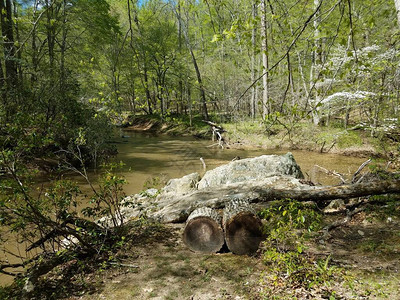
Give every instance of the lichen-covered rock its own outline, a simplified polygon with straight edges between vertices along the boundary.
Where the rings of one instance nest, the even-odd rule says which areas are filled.
[[[213,187],[240,182],[246,182],[256,180],[262,180],[268,177],[286,175],[292,176],[296,178],[303,178],[303,175],[292,154],[290,152],[284,155],[265,155],[253,158],[234,161],[226,165],[221,166],[207,172],[199,182],[198,187],[199,190],[204,188]]]
[[[145,215],[150,212],[155,205],[154,203],[158,194],[159,194],[159,189],[152,188],[142,192],[138,194],[130,195],[124,198],[121,203],[120,208],[120,212],[123,220],[118,219],[117,222],[126,222],[132,219],[138,218],[143,215]],[[99,225],[109,227],[113,227],[114,225],[110,216],[105,216],[96,221]]]
[[[197,189],[197,185],[200,179],[200,175],[197,173],[191,173],[191,174],[184,176],[181,178],[172,179],[168,181],[167,185],[163,188],[162,189],[160,195],[165,196],[169,195],[167,194],[174,195],[184,195],[193,191]]]

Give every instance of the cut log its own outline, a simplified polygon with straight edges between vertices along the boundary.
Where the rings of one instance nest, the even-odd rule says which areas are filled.
[[[257,217],[256,213],[249,203],[249,201],[241,200],[234,200],[227,204],[224,210],[223,222],[225,235],[225,239],[227,246],[232,253],[242,255],[246,254],[250,255],[256,252],[262,239],[261,220]]]
[[[191,251],[205,253],[214,253],[220,250],[224,243],[224,237],[221,225],[221,219],[218,213],[212,209],[207,207],[203,207],[195,210],[191,213],[187,220],[183,235],[183,241]]]

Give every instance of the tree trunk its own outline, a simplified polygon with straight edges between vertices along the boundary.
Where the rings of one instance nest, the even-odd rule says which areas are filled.
[[[18,11],[17,1],[13,0],[14,16],[16,18],[15,23],[16,40],[20,46],[22,44],[20,33],[19,21],[18,21],[20,17]],[[19,77],[15,80],[21,88],[23,85],[23,71],[22,64],[20,63],[16,63],[16,65],[15,69],[18,76]],[[23,61],[22,60],[22,46],[19,47],[21,47],[17,53],[16,55],[19,62]],[[18,97],[19,99],[19,94]]]
[[[36,26],[37,22],[36,18],[36,14],[38,7],[38,3],[36,0],[34,5],[33,12],[33,18],[34,22],[36,22],[32,29],[31,40],[31,51],[32,49],[31,59],[32,68],[31,75],[31,87],[33,87],[37,80],[37,73],[38,63],[37,50],[36,37],[37,39]]]
[[[251,57],[251,83],[255,82],[256,76],[256,67],[255,63],[256,55],[256,27],[254,26],[252,30],[252,36],[251,40],[253,49]],[[251,99],[250,103],[251,111],[251,116],[254,121],[256,114],[256,105],[257,101],[256,94],[256,87],[254,84],[251,89]],[[252,18],[255,22],[257,15],[257,4],[253,2],[252,9]]]
[[[0,90],[1,100],[3,105],[6,106],[7,102],[5,84],[5,80],[3,68],[3,63],[1,57],[0,60]]]
[[[400,0],[394,0],[395,4],[395,6],[397,14],[397,19],[398,25],[400,28]]]
[[[144,74],[144,83],[146,96],[148,109],[148,113],[151,115],[153,112],[151,104],[151,97],[150,93],[148,80],[147,67],[146,63],[144,63],[143,76]]]
[[[66,50],[67,44],[67,18],[66,9],[67,5],[66,0],[63,0],[62,5],[62,39],[60,45],[60,53],[61,51],[60,58],[60,94],[64,102],[65,101],[66,87],[66,83],[65,85],[66,80],[65,59]]]
[[[148,71],[145,52],[144,54],[143,52],[143,74],[144,84],[142,80],[142,83],[145,89],[146,98],[148,110],[147,113],[151,115],[153,113],[153,109],[151,103],[151,97],[149,88]],[[133,14],[134,12],[133,20],[137,26],[138,32],[141,38],[143,38],[141,26],[139,22],[138,14],[136,10],[135,4],[133,4]],[[133,43],[132,45],[133,34],[132,23],[131,8],[129,0],[128,1],[128,13],[129,24],[131,32],[131,47],[133,51]],[[139,60],[138,58],[138,68],[140,69],[139,64],[140,66]]]
[[[320,33],[319,28],[321,20],[320,13],[318,8],[321,6],[320,0],[314,0],[314,8],[316,12],[313,24],[314,30],[314,49],[312,52],[312,63],[310,71],[310,94],[313,99],[314,97],[314,104],[311,104],[312,114],[314,125],[318,125],[320,121],[320,114],[317,107],[315,106],[318,102],[318,91],[315,84],[318,79],[316,75],[317,66],[322,63],[322,48],[320,40]]]
[[[224,211],[223,223],[225,235],[225,239],[227,246],[232,253],[240,255],[248,254],[249,255],[256,252],[262,239],[262,233],[261,228],[262,224],[260,219],[257,217],[256,213],[248,201],[238,200],[234,200],[227,204]]]
[[[203,84],[201,75],[193,50],[189,47],[190,52],[195,70],[196,72],[197,80],[199,84],[200,94],[201,99],[202,107],[203,118],[206,120],[209,120],[208,112],[206,103],[206,99],[205,92]]]
[[[55,18],[54,13],[53,3],[50,2],[52,1],[46,0],[46,5],[47,25],[47,42],[48,48],[50,75],[54,74],[53,73],[54,60],[55,34],[55,28],[53,23],[54,19],[52,18]],[[49,78],[52,79],[52,76]]]
[[[203,207],[193,211],[188,218],[186,224],[183,235],[183,241],[191,251],[205,253],[214,253],[220,250],[224,243],[224,238],[223,231],[221,227],[221,219],[218,213],[212,209],[207,207]]]
[[[189,122],[190,127],[192,127],[193,117],[192,105],[191,92],[191,88],[190,83],[186,82],[187,96],[188,105],[189,113],[189,118],[190,124]]]
[[[177,12],[176,7],[174,7],[174,13],[178,20],[178,22],[184,36],[185,41],[191,55],[194,68],[195,68],[197,79],[199,86],[200,94],[202,109],[203,117],[205,120],[209,120],[209,117],[207,108],[205,91],[201,75],[193,49],[193,48],[190,42],[187,25],[185,27],[180,13]]]
[[[263,102],[262,100],[263,106],[263,119],[265,119],[268,114],[271,113],[271,109],[269,101],[269,88],[268,84],[269,78],[269,72],[268,47],[267,23],[266,16],[266,0],[261,0],[261,31],[262,47],[263,69]]]
[[[17,85],[17,71],[15,61],[15,50],[13,28],[13,24],[12,5],[10,0],[0,0],[1,21],[2,33],[5,41],[3,46],[4,50],[5,64],[5,76],[7,84],[7,89],[14,89]]]

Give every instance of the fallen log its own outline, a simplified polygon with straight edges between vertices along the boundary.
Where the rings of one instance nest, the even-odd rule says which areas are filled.
[[[218,213],[212,209],[207,207],[203,207],[195,210],[191,213],[187,220],[183,235],[183,241],[188,248],[194,252],[209,253],[214,253],[220,250],[224,243],[224,235],[221,226],[221,219]]]
[[[224,208],[227,203],[235,199],[247,199],[252,203],[256,203],[289,198],[298,201],[311,201],[320,202],[329,200],[353,198],[371,195],[376,195],[392,193],[400,193],[400,180],[392,180],[350,184],[335,186],[326,186],[320,187],[303,184],[297,179],[289,176],[274,176],[261,181],[243,182],[200,190],[179,197],[160,199],[157,202],[157,210],[146,214],[150,217],[165,223],[172,223],[185,222],[190,213],[197,208],[205,206],[213,208]]]
[[[242,255],[246,254],[249,255],[256,252],[262,239],[262,233],[261,228],[262,224],[260,219],[258,218],[254,209],[250,205],[249,201],[238,200],[234,200],[227,204],[224,210],[223,223],[225,235],[225,239],[228,249],[235,254]]]

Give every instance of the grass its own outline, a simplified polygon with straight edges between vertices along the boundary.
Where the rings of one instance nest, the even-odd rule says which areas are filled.
[[[260,121],[245,120],[237,123],[226,123],[222,125],[227,131],[227,136],[229,141],[233,146],[252,147],[260,147],[270,149],[282,148],[285,149],[294,149],[314,151],[353,154],[353,155],[358,153],[362,156],[368,156],[371,154],[378,156],[378,151],[383,148],[377,146],[378,142],[367,134],[361,131],[348,131],[341,128],[330,126],[317,126],[309,122],[300,122],[296,124],[290,129],[278,124],[268,127]]]

